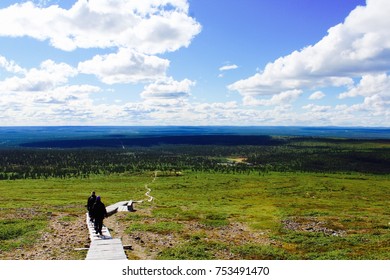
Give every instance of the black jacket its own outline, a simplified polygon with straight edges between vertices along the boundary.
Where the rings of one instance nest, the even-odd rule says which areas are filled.
[[[96,199],[96,195],[91,195],[88,199],[87,205],[87,209],[90,211],[92,210],[94,203],[95,205]]]
[[[92,208],[92,213],[94,218],[99,220],[100,219],[105,219],[103,218],[107,217],[107,213],[105,205],[100,201],[96,201]]]

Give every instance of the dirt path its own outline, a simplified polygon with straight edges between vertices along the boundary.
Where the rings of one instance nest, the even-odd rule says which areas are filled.
[[[151,191],[152,191],[150,187],[149,189],[149,184],[151,184],[155,182],[157,177],[158,171],[155,171],[154,176],[151,183],[147,184],[145,184],[145,187],[147,191],[145,194],[145,195],[148,199],[147,200],[148,202],[152,202],[154,199],[154,197],[150,195]],[[141,200],[136,202],[140,203],[142,203],[145,201],[143,200]]]

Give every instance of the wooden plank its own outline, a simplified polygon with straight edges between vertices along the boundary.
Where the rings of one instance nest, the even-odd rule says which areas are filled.
[[[127,259],[125,254],[123,248],[122,242],[118,239],[112,239],[108,240],[96,240],[91,243],[90,249],[88,252],[86,260],[95,259],[105,260],[118,259]]]
[[[107,240],[96,240],[92,241],[90,248],[87,254],[86,260],[123,260],[127,259],[125,252],[124,252],[122,243],[120,239],[111,239]]]
[[[108,216],[110,216],[114,214],[118,211],[118,208],[122,206],[126,206],[128,202],[129,201],[122,201],[106,207],[106,209]]]
[[[134,207],[134,203],[136,203],[132,200],[128,201],[125,205],[120,205],[117,209],[118,212],[133,212],[135,211],[133,207]]]
[[[113,245],[122,244],[120,240],[120,239],[115,238],[117,239],[109,239],[104,240],[92,241],[91,244],[96,245],[97,245],[97,244],[101,246],[108,245]]]

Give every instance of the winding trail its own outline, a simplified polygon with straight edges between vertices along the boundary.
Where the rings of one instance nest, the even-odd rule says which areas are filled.
[[[145,194],[146,197],[148,197],[147,201],[150,202],[152,202],[154,199],[154,197],[150,195],[150,194],[152,190],[153,189],[149,188],[149,184],[150,184],[154,183],[157,177],[158,171],[156,171],[155,170],[154,175],[152,182],[148,184],[145,184],[145,187],[147,191]],[[136,202],[142,203],[145,201],[143,200],[141,200],[139,201]]]

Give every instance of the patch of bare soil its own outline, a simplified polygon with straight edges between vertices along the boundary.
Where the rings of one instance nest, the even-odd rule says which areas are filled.
[[[323,221],[319,221],[317,218],[313,217],[292,217],[283,221],[284,227],[286,229],[295,231],[308,232],[319,232],[329,236],[344,236],[346,235],[346,231],[339,229],[335,229],[333,228],[325,222]]]
[[[6,252],[2,253],[2,259],[17,260],[67,260],[84,259],[87,251],[85,250],[76,251],[75,248],[89,248],[89,238],[84,215],[77,216],[69,214],[59,213],[50,213],[50,220],[48,230],[44,232],[38,241],[32,246],[19,248]]]

